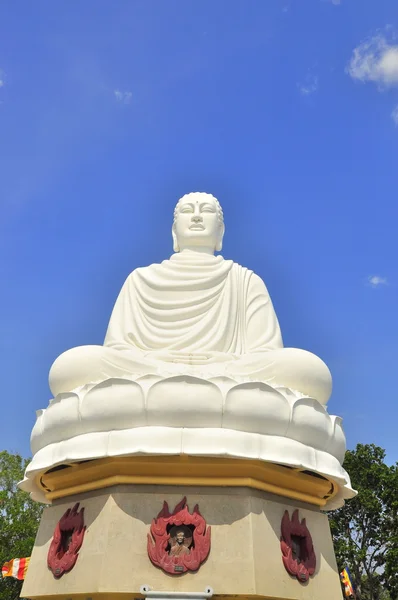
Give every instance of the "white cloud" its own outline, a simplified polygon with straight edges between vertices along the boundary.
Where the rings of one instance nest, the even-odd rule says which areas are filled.
[[[131,102],[132,96],[132,92],[128,91],[122,91],[118,89],[114,89],[114,95],[116,99],[116,101],[124,104],[128,104]]]
[[[4,86],[5,84],[4,76],[4,72],[0,69],[0,88]]]
[[[308,74],[304,81],[302,83],[298,83],[297,86],[299,91],[302,95],[307,96],[312,94],[318,90],[318,77],[310,74]]]
[[[377,287],[383,285],[388,285],[388,281],[387,278],[379,276],[379,275],[368,276],[368,283],[373,287]]]
[[[396,105],[391,114],[391,117],[396,126],[398,126],[398,105]]]
[[[398,45],[389,44],[383,35],[376,35],[355,48],[347,69],[348,74],[354,79],[364,82],[370,81],[383,86],[391,86],[398,85]]]
[[[331,0],[332,4],[337,5],[339,5],[341,2],[341,0]]]

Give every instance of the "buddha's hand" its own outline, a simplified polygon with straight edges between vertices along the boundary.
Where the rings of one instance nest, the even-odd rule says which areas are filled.
[[[236,358],[235,355],[218,352],[201,353],[197,352],[190,353],[182,351],[166,351],[161,351],[148,353],[147,356],[153,360],[158,360],[163,362],[178,363],[189,365],[205,365],[220,362],[227,362],[232,361]]]

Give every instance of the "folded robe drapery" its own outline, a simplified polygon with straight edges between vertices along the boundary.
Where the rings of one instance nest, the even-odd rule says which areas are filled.
[[[283,347],[278,321],[266,288],[260,278],[249,270],[221,257],[184,251],[159,264],[137,269],[128,277],[117,299],[110,321],[104,345],[122,350],[132,346],[142,352],[164,351],[167,360],[167,351],[190,353],[223,353],[232,357],[259,351]]]

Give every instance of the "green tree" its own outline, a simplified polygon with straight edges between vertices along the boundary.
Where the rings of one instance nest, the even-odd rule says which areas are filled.
[[[391,600],[398,600],[398,464],[389,467],[384,461],[386,452],[381,448],[372,444],[368,445],[358,444],[355,450],[346,452],[344,467],[350,475],[353,488],[358,491],[358,496],[348,502],[341,508],[330,514],[330,522],[338,565],[340,570],[346,565],[350,568],[357,590],[358,600],[383,600],[387,597]]]
[[[0,451],[0,567],[6,562],[14,558],[30,557],[33,546],[42,510],[42,505],[32,501],[27,493],[22,491],[17,487],[17,483],[23,478],[25,469],[29,461],[16,454],[11,454],[5,451]],[[6,578],[0,578],[0,600],[18,600],[23,583],[11,577]]]

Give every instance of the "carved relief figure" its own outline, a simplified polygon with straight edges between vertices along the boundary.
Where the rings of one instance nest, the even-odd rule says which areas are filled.
[[[211,537],[211,529],[200,512],[197,504],[190,514],[185,497],[176,506],[171,513],[166,501],[157,517],[152,521],[147,543],[148,556],[153,564],[169,574],[177,575],[190,571],[196,571],[206,559],[210,551]]]
[[[192,538],[193,540],[192,531],[187,527],[182,526],[178,527],[173,527],[170,531],[170,539],[169,543],[170,545],[169,556],[175,556],[188,555],[190,552],[190,548],[192,544]]]

